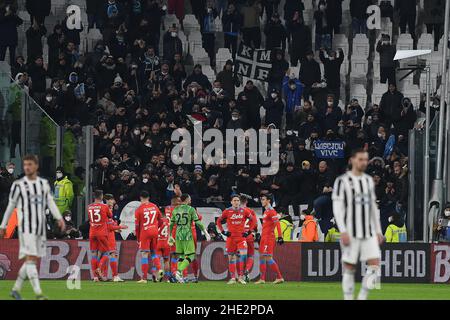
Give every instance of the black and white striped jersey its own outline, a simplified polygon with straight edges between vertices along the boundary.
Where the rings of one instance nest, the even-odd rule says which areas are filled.
[[[9,197],[9,202],[0,228],[6,228],[11,215],[15,208],[17,208],[18,227],[19,233],[34,234],[32,235],[46,236],[46,210],[48,209],[55,219],[60,220],[62,217],[54,201],[48,181],[38,176],[34,181],[24,177],[17,180],[12,184]]]
[[[333,211],[336,223],[341,233],[347,232],[351,237],[359,239],[367,239],[381,232],[380,215],[377,203],[376,202],[375,185],[372,177],[366,174],[357,177],[349,171],[337,178],[334,185],[332,198],[333,200]]]

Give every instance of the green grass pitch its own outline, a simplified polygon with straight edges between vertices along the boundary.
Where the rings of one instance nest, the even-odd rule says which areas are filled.
[[[206,282],[182,284],[158,283],[138,284],[132,280],[122,283],[95,283],[88,281],[81,281],[81,290],[68,290],[65,281],[59,280],[42,280],[41,284],[44,294],[54,300],[148,300],[152,299],[161,300],[263,300],[274,300],[278,299],[293,300],[338,300],[342,299],[340,283],[290,282],[279,285],[267,284],[259,286],[252,283],[245,285],[228,285],[224,282]],[[370,295],[370,300],[443,300],[450,299],[450,285],[424,284],[389,284],[381,284],[381,289],[372,291]],[[9,300],[9,293],[13,285],[14,281],[0,281],[0,300]],[[22,294],[25,299],[35,299],[28,281],[24,287]]]

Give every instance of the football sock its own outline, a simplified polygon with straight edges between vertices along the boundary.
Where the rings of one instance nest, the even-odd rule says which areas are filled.
[[[171,258],[171,260],[170,269],[172,274],[176,274],[175,273],[177,270],[178,259],[174,258]]]
[[[141,258],[141,263],[142,275],[142,279],[146,280],[147,279],[148,271],[148,258]]]
[[[369,292],[369,291],[373,289],[375,284],[377,284],[379,279],[378,274],[378,270],[379,270],[378,266],[368,266],[366,272],[366,273],[362,280],[362,285],[357,298],[359,300],[367,300]]]
[[[233,261],[229,261],[229,271],[231,279],[237,278],[236,277],[236,262],[234,259]]]
[[[118,262],[116,257],[111,257],[110,260],[110,264],[112,272],[113,277],[117,276],[118,274]]]
[[[91,268],[94,275],[95,275],[95,271],[97,270],[98,266],[98,257],[96,252],[94,251],[92,251],[91,258]]]
[[[185,258],[183,261],[178,263],[178,271],[182,272],[188,267],[191,262],[192,261],[188,258]]]
[[[265,280],[266,272],[266,261],[265,259],[261,259],[260,262],[260,278],[261,280]]]
[[[109,265],[111,262],[110,263],[110,258],[108,257],[109,264],[108,262],[107,262],[102,265],[102,269],[101,270],[103,275],[106,276],[108,275],[108,269]]]
[[[151,257],[152,261],[152,264],[155,269],[156,267],[156,270],[161,270],[161,266],[160,257],[158,255],[154,254],[153,253]]]
[[[108,254],[104,253],[102,256],[98,265],[98,269],[99,267],[102,272],[103,272],[103,270],[105,263],[107,266],[109,258]],[[103,275],[103,276],[107,276],[104,272]]]
[[[271,269],[271,270],[275,272],[277,276],[277,279],[281,279],[282,277],[282,276],[277,263],[276,263],[274,259],[272,259],[268,261],[268,264]]]
[[[195,259],[191,264],[193,272],[195,277],[198,277],[199,267],[198,261]]]
[[[254,260],[253,256],[248,256],[246,263],[245,271],[250,272],[253,266]]]
[[[24,263],[20,269],[18,273],[18,275],[16,281],[12,290],[20,292],[22,288],[24,282],[27,278],[27,276],[26,263]]]
[[[344,296],[344,300],[353,300],[354,298],[355,276],[355,272],[354,270],[350,270],[344,267],[342,281],[342,287]]]
[[[31,284],[34,292],[37,295],[41,295],[42,291],[40,286],[37,268],[36,269],[36,264],[33,262],[26,262],[26,273]]]
[[[239,270],[238,272],[239,276],[243,276],[244,271],[245,267],[244,269],[246,258],[248,256],[244,255],[241,255],[239,259],[239,263],[238,264]]]

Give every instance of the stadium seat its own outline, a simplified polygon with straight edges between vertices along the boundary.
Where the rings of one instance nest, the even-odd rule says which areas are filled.
[[[183,21],[183,26],[185,34],[189,37],[189,35],[192,33],[190,32],[196,31],[200,32],[200,25],[198,21],[194,15],[192,14],[186,14]]]

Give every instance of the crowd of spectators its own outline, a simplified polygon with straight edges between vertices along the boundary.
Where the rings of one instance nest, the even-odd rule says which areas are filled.
[[[204,47],[214,68],[217,41],[214,20],[218,17],[222,20],[225,47],[230,48],[234,57],[239,39],[251,47],[273,49],[273,62],[268,81],[268,90],[262,90],[251,80],[243,82],[234,72],[234,62],[229,60],[212,83],[202,71],[202,65],[188,65],[176,25],[172,25],[160,36],[161,21],[166,13],[174,13],[182,19],[186,8],[177,1],[169,1],[168,6],[158,0],[87,0],[88,25],[82,28],[98,28],[104,38],[87,52],[80,52],[80,30],[67,29],[64,19],[50,31],[45,28],[45,17],[49,15],[50,0],[26,1],[32,24],[26,32],[27,57],[14,55],[17,39],[17,28],[23,21],[16,15],[17,7],[14,0],[5,0],[0,6],[0,59],[4,61],[6,48],[10,49],[13,77],[28,90],[41,107],[77,139],[84,125],[94,125],[95,155],[93,186],[115,196],[118,213],[129,201],[138,200],[141,190],[149,191],[152,200],[162,206],[168,205],[173,194],[190,193],[195,206],[211,206],[226,207],[233,193],[249,195],[249,206],[258,206],[259,194],[272,193],[279,211],[287,213],[290,205],[299,216],[298,204],[306,204],[314,208],[325,229],[331,227],[331,194],[335,177],[347,169],[347,159],[352,149],[364,147],[370,154],[369,174],[374,177],[377,197],[386,221],[394,210],[405,216],[408,193],[408,132],[414,125],[417,115],[410,100],[397,90],[392,68],[387,57],[384,79],[390,82],[382,99],[366,106],[354,98],[344,105],[339,105],[341,80],[340,69],[345,58],[343,50],[332,51],[333,33],[339,33],[342,22],[342,0],[317,0],[313,20],[316,25],[315,45],[313,49],[311,28],[303,23],[304,0],[286,0],[282,9],[279,0],[256,1],[252,0],[191,0],[191,8],[201,27]],[[173,165],[170,154],[173,147],[170,134],[178,128],[192,128],[192,119],[201,120],[203,128],[234,129],[281,128],[280,171],[274,176],[261,175],[257,165],[232,165],[222,162],[216,165]],[[344,142],[345,156],[340,159],[319,159],[314,151],[314,142],[319,140]],[[367,0],[351,0],[350,4],[353,33],[365,32]],[[414,13],[408,1],[397,1],[403,29],[415,27],[410,22]],[[392,55],[392,49],[384,41],[376,50],[385,56]],[[41,39],[47,36],[48,64],[44,63]],[[439,30],[440,21],[429,22],[429,30]],[[267,23],[261,29],[260,18],[264,11],[267,15]],[[290,71],[300,64],[299,75]],[[243,91],[235,95],[238,86],[243,86]],[[265,116],[260,117],[260,108],[265,109]],[[320,63],[325,67],[322,75]]]

